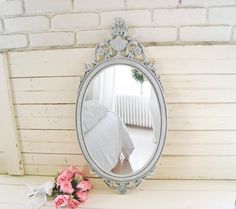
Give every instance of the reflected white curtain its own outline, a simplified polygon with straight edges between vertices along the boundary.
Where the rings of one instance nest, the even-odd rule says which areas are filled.
[[[160,133],[161,118],[160,117],[160,109],[156,95],[153,88],[151,88],[150,93],[150,111],[152,120],[152,124],[154,136],[154,143],[156,143],[157,144],[159,139]]]
[[[116,67],[112,67],[110,68],[105,70],[97,76],[90,86],[87,92],[86,100],[95,100],[102,104],[111,110],[113,109],[113,104],[115,89],[115,81]]]

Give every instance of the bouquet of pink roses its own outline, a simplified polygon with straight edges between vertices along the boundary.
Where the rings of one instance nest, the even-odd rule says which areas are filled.
[[[55,180],[55,185],[53,189],[52,190],[52,195],[54,208],[56,209],[60,208],[64,206],[68,206],[69,208],[74,209],[78,207],[80,203],[81,203],[87,200],[87,193],[92,187],[91,183],[88,179],[84,179],[82,174],[79,170],[78,167],[72,166],[71,166],[66,169],[62,170],[57,176]]]
[[[69,208],[74,209],[78,207],[80,203],[87,201],[87,193],[92,187],[91,182],[87,179],[83,178],[82,174],[77,167],[71,166],[59,172],[55,179],[55,182],[50,180],[46,182],[39,186],[34,187],[27,185],[29,190],[28,195],[30,198],[23,207],[23,209],[40,209],[44,205],[45,205],[47,201],[47,197],[52,198],[54,207],[56,209],[60,208],[64,206],[68,206]]]

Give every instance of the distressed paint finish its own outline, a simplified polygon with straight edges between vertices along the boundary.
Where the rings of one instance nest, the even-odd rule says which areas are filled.
[[[3,141],[4,139],[5,145],[5,150],[4,148],[5,153],[7,169],[8,174],[13,175],[23,175],[24,173],[23,164],[21,154],[20,146],[17,133],[15,120],[15,116],[13,106],[12,96],[12,92],[9,80],[8,70],[7,57],[5,54],[0,54],[0,112],[1,118],[0,116],[1,137]]]

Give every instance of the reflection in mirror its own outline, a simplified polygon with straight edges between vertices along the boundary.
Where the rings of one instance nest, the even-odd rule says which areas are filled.
[[[127,65],[113,65],[103,70],[90,83],[86,92],[82,110],[82,128],[84,136],[84,140],[89,154],[95,163],[106,172],[120,175],[131,174],[145,167],[154,154],[158,145],[160,130],[160,110],[157,98],[152,86],[148,79],[139,70]]]

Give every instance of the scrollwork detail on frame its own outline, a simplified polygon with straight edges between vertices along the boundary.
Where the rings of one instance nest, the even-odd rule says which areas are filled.
[[[115,22],[112,26],[112,38],[98,44],[97,45],[95,49],[95,53],[93,62],[85,65],[85,77],[86,75],[87,70],[88,71],[103,61],[107,60],[114,57],[125,57],[136,60],[140,61],[142,63],[148,68],[158,77],[158,75],[156,75],[156,70],[154,64],[150,63],[147,59],[144,52],[144,48],[141,42],[135,40],[126,34],[128,34],[128,26],[126,22],[122,19],[120,18],[115,18]]]
[[[111,188],[117,190],[120,194],[124,194],[128,192],[127,191],[128,189],[132,190],[136,188],[141,182],[143,180],[139,180],[141,179],[135,181],[129,182],[115,182],[108,180],[105,179],[104,182]]]

